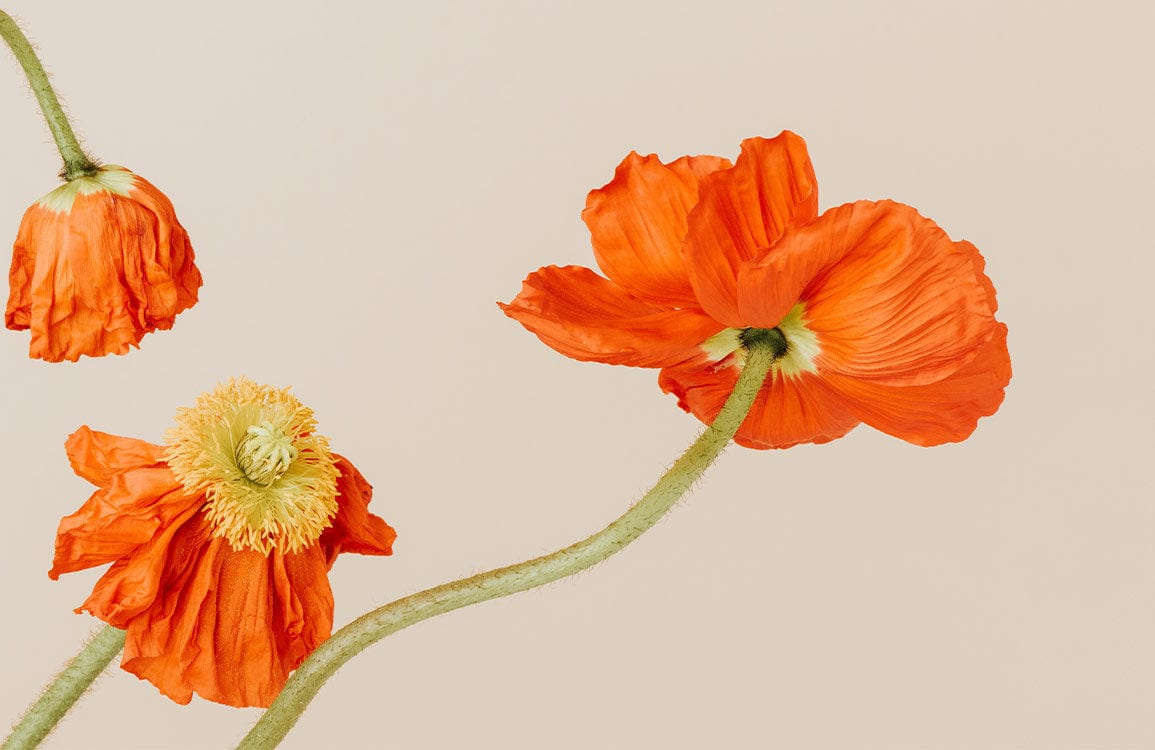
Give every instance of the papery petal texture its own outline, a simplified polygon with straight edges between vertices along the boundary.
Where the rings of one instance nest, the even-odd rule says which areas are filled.
[[[123,668],[155,684],[166,695],[178,703],[188,703],[194,691],[209,700],[235,706],[268,706],[292,671],[332,630],[333,603],[323,552],[318,544],[300,553],[264,555],[251,550],[234,550],[222,539],[212,539],[208,523],[200,518],[183,526],[171,544],[162,575],[166,583],[154,605],[128,624]]]
[[[843,400],[818,376],[807,373],[793,377],[771,374],[734,439],[739,444],[753,449],[784,448],[803,443],[824,443],[843,436],[861,421],[847,410]],[[740,369],[736,366],[719,366],[707,361],[662,369],[658,379],[663,392],[675,394],[681,407],[708,425],[713,421],[734,388]]]
[[[973,359],[993,335],[996,326],[988,282],[972,260],[973,246],[952,242],[940,228],[908,206],[886,201],[877,203],[861,202],[832,209],[806,228],[784,238],[774,255],[826,253],[842,253],[838,261],[827,266],[799,293],[806,306],[810,329],[818,335],[823,347],[822,368],[870,381],[894,385],[921,385],[942,379]]]
[[[1012,372],[1007,347],[1007,327],[999,322],[992,337],[969,362],[944,379],[926,385],[896,386],[835,374],[825,376],[831,388],[840,395],[850,411],[874,428],[917,445],[928,446],[964,440],[974,432],[979,418],[994,414],[1004,400],[1004,391],[1010,380]]]
[[[167,197],[148,181],[121,167],[101,167],[97,175],[79,178],[57,189],[28,209],[17,233],[10,272],[10,295],[5,318],[8,329],[31,330],[30,356],[50,361],[76,360],[80,357],[125,353],[149,332],[171,328],[177,314],[195,304],[202,281],[187,234]]]
[[[698,345],[724,327],[697,310],[665,307],[633,297],[615,283],[598,275],[587,268],[575,266],[547,266],[532,274],[524,281],[521,293],[509,305],[500,305],[504,312],[524,325],[550,347],[574,359],[644,367],[660,367],[681,362],[696,355]]]
[[[697,308],[697,302],[684,265],[682,247],[689,211],[697,203],[699,182],[707,175],[731,166],[728,160],[713,156],[683,157],[667,165],[653,155],[643,157],[632,152],[618,167],[613,180],[602,188],[590,192],[582,216],[590,231],[595,257],[605,275],[636,298],[666,305]]]
[[[744,264],[763,257],[788,229],[809,223],[817,214],[817,183],[805,143],[795,134],[787,132],[773,139],[753,138],[743,141],[741,152],[733,168],[715,172],[702,180],[699,186],[699,201],[689,215],[685,245],[686,264],[698,301],[706,312],[727,326],[742,327],[751,325],[743,315],[738,300],[738,274]]]
[[[173,700],[187,704],[193,695],[234,706],[268,706],[291,673],[314,648],[330,635],[333,624],[333,599],[327,573],[340,552],[389,556],[397,532],[368,510],[373,488],[347,458],[337,456],[337,513],[313,544],[294,552],[235,548],[216,531],[206,511],[206,495],[187,491],[165,460],[164,447],[83,428],[67,440],[68,455],[77,473],[99,487],[79,511],[61,520],[51,576],[112,563],[79,609],[127,631],[122,668],[152,683]]]
[[[66,451],[76,473],[100,487],[78,511],[62,519],[58,528],[53,566],[49,574],[54,580],[61,574],[112,562],[133,555],[141,546],[149,544],[163,527],[170,525],[190,508],[204,503],[202,498],[188,497],[162,460],[163,448],[142,441],[94,431],[85,426],[70,436],[66,443]]]
[[[322,532],[319,543],[323,551],[327,566],[331,567],[338,554],[346,552],[367,555],[391,555],[393,543],[397,535],[396,531],[381,518],[369,512],[368,505],[372,497],[372,487],[357,468],[343,456],[334,455],[340,474],[338,478],[338,510],[331,527]]]
[[[530,275],[516,299],[502,308],[553,349],[574,359],[661,369],[659,387],[677,397],[679,406],[709,424],[729,397],[743,363],[747,331],[780,342],[783,350],[734,440],[751,448],[775,448],[834,440],[863,422],[920,446],[966,439],[981,418],[997,411],[1011,374],[1005,326],[995,319],[998,302],[982,256],[971,242],[952,240],[939,226],[909,206],[891,201],[856,201],[818,213],[817,183],[805,141],[787,131],[774,138],[747,138],[733,166],[718,157],[685,157],[665,165],[654,156],[627,155],[609,184],[591,193],[583,216],[590,227],[595,256],[607,279],[581,267],[545,267]]]

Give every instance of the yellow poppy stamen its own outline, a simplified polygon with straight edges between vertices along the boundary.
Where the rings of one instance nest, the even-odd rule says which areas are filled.
[[[325,437],[315,434],[316,423],[312,412],[286,390],[263,386],[244,378],[236,379],[199,398],[195,406],[177,411],[177,426],[168,432],[166,462],[188,492],[203,492],[206,498],[204,510],[212,525],[214,536],[227,539],[234,549],[252,549],[266,555],[274,549],[294,553],[314,543],[336,514],[336,479],[338,474]]]

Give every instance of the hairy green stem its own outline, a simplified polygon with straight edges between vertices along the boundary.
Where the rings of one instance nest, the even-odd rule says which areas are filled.
[[[111,626],[106,626],[98,631],[27,711],[1,746],[0,750],[28,750],[37,746],[52,730],[60,720],[87,690],[95,679],[122,650],[125,642],[125,631]]]
[[[294,673],[273,703],[237,748],[251,750],[273,748],[285,737],[322,685],[346,662],[375,642],[399,630],[429,618],[476,603],[524,591],[582,571],[616,553],[649,529],[683,496],[723,450],[743,422],[779,352],[773,341],[755,340],[747,344],[747,361],[729,398],[715,420],[642,499],[607,527],[583,540],[551,554],[442,585],[399,599],[358,618],[320,645]]]
[[[85,154],[51,85],[49,79],[30,42],[12,18],[5,11],[0,11],[0,35],[8,45],[25,72],[30,86],[38,101],[64,163],[61,175],[66,181],[97,172],[97,164]]]

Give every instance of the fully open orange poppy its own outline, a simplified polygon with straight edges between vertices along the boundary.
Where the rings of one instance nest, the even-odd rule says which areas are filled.
[[[202,281],[187,234],[177,219],[171,201],[152,184],[123,167],[103,166],[93,175],[75,178],[42,198],[26,211],[17,235],[10,272],[10,294],[5,315],[6,327],[15,330],[31,329],[30,356],[50,361],[77,360],[82,355],[124,354],[147,333],[172,326],[177,314],[195,304]]]
[[[340,552],[389,556],[396,531],[367,509],[373,488],[347,459],[329,452],[326,439],[315,434],[313,414],[288,393],[240,379],[223,386],[180,413],[167,447],[81,428],[65,442],[74,471],[99,488],[78,511],[60,521],[51,576],[113,563],[79,609],[127,631],[122,668],[152,682],[173,701],[189,703],[193,691],[209,700],[235,706],[268,706],[300,662],[332,632],[334,602],[327,574]]]
[[[912,207],[890,201],[859,201],[818,213],[816,178],[803,139],[788,131],[772,139],[752,138],[743,142],[736,164],[715,156],[684,157],[665,165],[655,156],[627,155],[609,184],[590,193],[582,215],[591,232],[595,257],[604,277],[587,268],[547,266],[529,275],[516,299],[501,308],[556,351],[575,359],[660,369],[659,386],[703,422],[712,422],[732,389],[745,358],[744,339],[756,330],[769,330],[781,344],[780,355],[735,441],[751,448],[770,448],[837,439],[862,422],[915,444],[932,445],[964,439],[974,431],[978,418],[995,413],[1011,375],[1005,325],[995,320],[996,298],[979,251],[967,241],[956,242]]]

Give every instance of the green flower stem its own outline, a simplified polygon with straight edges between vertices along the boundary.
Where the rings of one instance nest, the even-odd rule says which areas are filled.
[[[64,168],[60,174],[66,181],[97,172],[97,165],[83,151],[55,93],[50,83],[48,76],[29,41],[15,22],[7,13],[0,11],[0,35],[8,45],[24,70],[32,90],[38,101],[64,162]]]
[[[732,393],[715,420],[644,497],[604,529],[583,540],[551,554],[442,585],[396,600],[358,618],[325,641],[304,661],[238,748],[245,750],[264,750],[275,747],[287,734],[324,683],[346,662],[375,642],[395,632],[426,619],[476,603],[524,591],[582,571],[616,553],[649,529],[683,496],[723,450],[743,422],[776,358],[781,355],[773,341],[762,338],[747,342],[747,360]]]
[[[1,746],[0,750],[28,750],[39,745],[67,712],[86,691],[95,679],[122,650],[125,642],[125,631],[111,626],[106,626],[97,632],[28,710]]]

